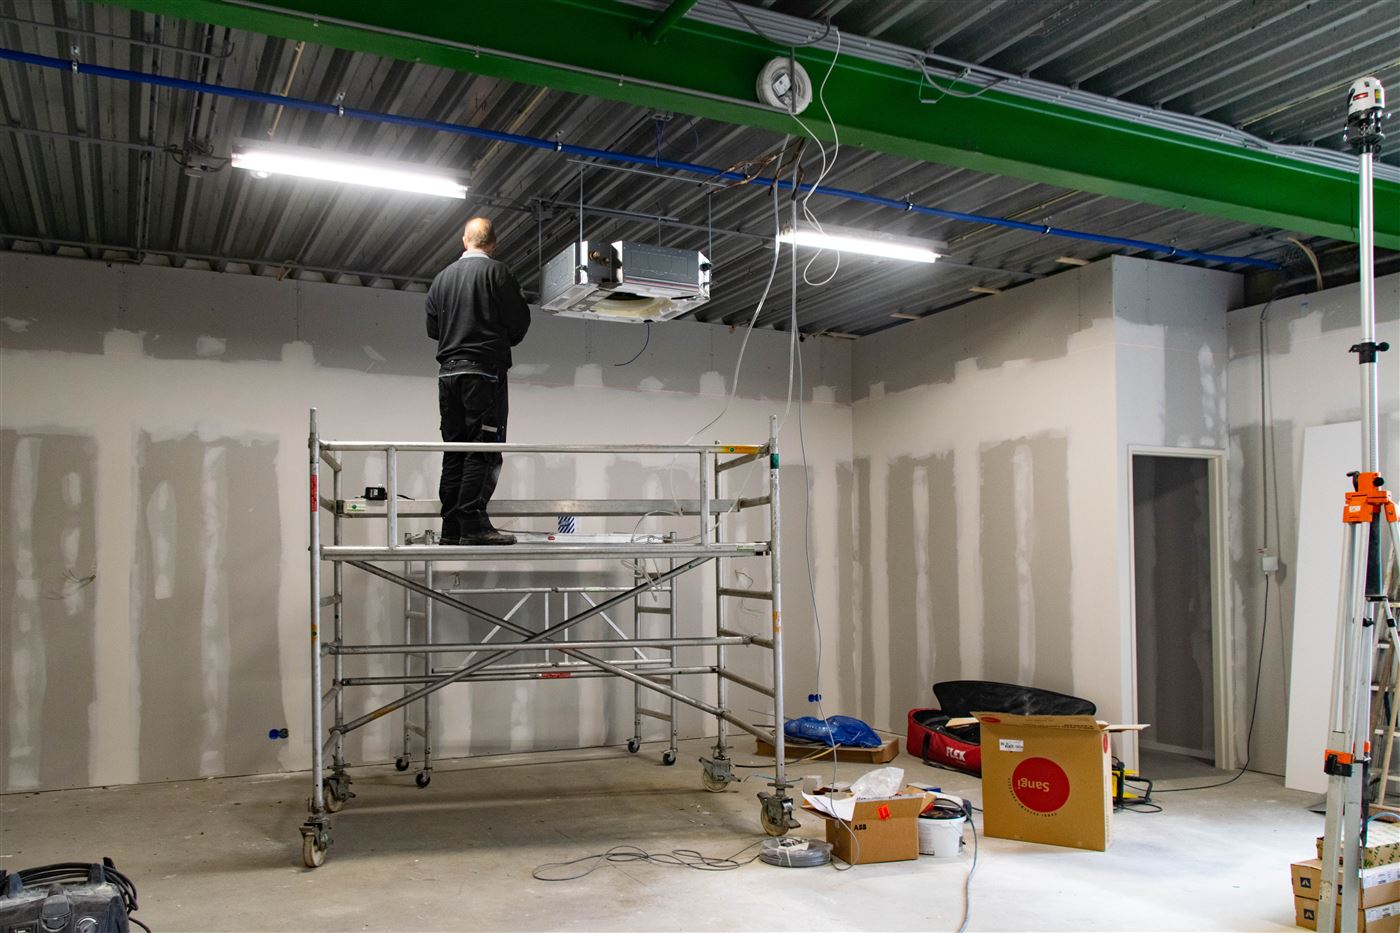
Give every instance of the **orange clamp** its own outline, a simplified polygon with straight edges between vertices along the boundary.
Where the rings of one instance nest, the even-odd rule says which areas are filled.
[[[1343,523],[1370,523],[1381,513],[1389,523],[1395,523],[1397,519],[1395,506],[1389,492],[1383,488],[1384,480],[1377,472],[1361,472],[1353,474],[1353,491],[1346,492],[1343,519]]]

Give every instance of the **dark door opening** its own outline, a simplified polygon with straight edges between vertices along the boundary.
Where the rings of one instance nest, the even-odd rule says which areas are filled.
[[[1208,460],[1202,457],[1139,455],[1132,456],[1134,589],[1136,653],[1137,720],[1152,725],[1138,740],[1141,754],[1152,759],[1152,772],[1164,777],[1170,772],[1194,773],[1197,761],[1215,766],[1215,721],[1210,480]]]

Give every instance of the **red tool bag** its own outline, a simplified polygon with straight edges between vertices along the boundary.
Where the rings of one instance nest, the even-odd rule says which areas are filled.
[[[951,681],[932,685],[940,708],[909,710],[905,751],[921,758],[925,763],[949,768],[980,776],[980,723],[950,727],[946,726],[949,719],[969,717],[974,712],[1002,712],[1023,715],[1094,715],[1096,706],[1088,700],[1050,691],[1004,683],[976,681]]]

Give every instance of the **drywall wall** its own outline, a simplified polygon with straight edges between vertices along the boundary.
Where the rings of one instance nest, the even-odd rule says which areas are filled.
[[[959,676],[1009,680],[1088,696],[1110,708],[1118,696],[1116,578],[1113,499],[1101,493],[1115,486],[1113,264],[1099,263],[858,341],[853,366],[857,554],[855,642],[843,659],[860,703],[856,711],[883,727],[900,728],[908,708],[933,705],[930,683]]]
[[[1132,555],[1131,460],[1134,450],[1189,450],[1224,454],[1227,447],[1227,358],[1226,311],[1242,302],[1242,277],[1224,272],[1118,256],[1114,261],[1114,336],[1116,348],[1117,471],[1118,599],[1126,637],[1119,642],[1122,691],[1119,706],[1124,717],[1137,722],[1152,722],[1137,706],[1138,689],[1134,627],[1134,563]],[[1225,750],[1225,768],[1244,758],[1243,737],[1248,715],[1239,690],[1226,690],[1212,698],[1237,737],[1234,748]],[[1227,684],[1245,676],[1238,661],[1243,641],[1226,613],[1218,621],[1225,629],[1220,640],[1229,651],[1218,652]],[[1199,685],[1203,693],[1210,693],[1212,670],[1193,665],[1174,674]],[[1126,736],[1122,753],[1130,768],[1138,763],[1134,736]],[[1148,732],[1144,737],[1160,743],[1181,744]]]
[[[0,507],[5,546],[1,567],[0,792],[298,768],[308,764],[306,437],[308,408],[318,406],[324,436],[345,439],[431,439],[437,435],[436,378],[420,294],[6,253],[0,254]],[[618,367],[641,346],[642,329],[536,316],[512,376],[512,441],[680,443],[719,412],[727,396],[742,332],[678,321],[654,328],[650,347],[634,364]],[[801,345],[808,389],[782,430],[788,682],[793,703],[815,689],[812,605],[822,606],[827,659],[838,656],[854,579],[848,535],[852,482],[849,342],[811,338]],[[631,687],[603,679],[568,683],[496,684],[446,691],[437,698],[438,756],[618,743],[631,735]],[[510,458],[497,497],[683,497],[694,493],[686,464],[671,472],[670,458],[537,456]],[[763,440],[771,413],[782,414],[787,390],[787,336],[754,333],[732,410],[704,439]],[[348,631],[397,642],[402,629],[402,590],[347,570]],[[463,578],[464,585],[630,580],[632,572],[614,561],[581,566],[518,567]],[[347,753],[358,764],[394,757],[399,726],[387,719],[349,737]],[[681,630],[697,633],[714,599],[711,577],[681,584]],[[435,497],[437,461],[402,463],[399,488],[412,497]],[[382,458],[346,457],[346,490],[383,482]],[[764,630],[768,613],[749,603],[729,608],[736,626]],[[486,629],[443,612],[442,633],[482,638]],[[361,712],[396,695],[397,688],[364,688],[352,702]],[[767,513],[757,509],[737,524],[736,535],[759,535]],[[741,469],[725,480],[755,495],[763,479]],[[764,582],[765,560],[727,565],[729,583],[740,569]],[[810,578],[801,542],[810,496],[812,567]],[[711,733],[714,723],[686,714],[683,735]],[[376,657],[358,670],[397,674],[398,661]],[[581,520],[579,530],[630,530],[635,524]],[[756,698],[735,687],[734,707],[757,706]],[[367,523],[348,532],[352,543],[378,532]],[[756,651],[738,669],[763,676]],[[542,625],[539,606],[518,617]],[[823,691],[839,704],[839,685],[827,683]],[[712,696],[713,678],[692,687]],[[668,527],[660,515],[642,528]],[[601,635],[601,621],[579,631]],[[289,740],[268,738],[285,726]]]
[[[1134,677],[1131,640],[1129,450],[1134,445],[1193,447],[1225,445],[1225,311],[1239,296],[1239,279],[1226,273],[1117,257],[857,342],[853,367],[858,579],[853,587],[857,636],[848,666],[862,714],[897,729],[909,707],[931,704],[930,683],[958,676],[1013,681],[1088,697],[1112,720],[1132,714]]]
[[[1287,698],[1293,643],[1293,594],[1296,581],[1303,438],[1306,427],[1357,420],[1360,415],[1360,389],[1355,356],[1348,349],[1360,340],[1358,287],[1351,285],[1238,310],[1229,314],[1228,417],[1230,436],[1230,470],[1231,614],[1243,635],[1236,660],[1241,673],[1241,705],[1253,703],[1252,688],[1257,670],[1260,687],[1251,767],[1275,773],[1284,772]],[[1394,349],[1379,356],[1382,471],[1400,472],[1400,354]],[[1400,276],[1388,276],[1376,281],[1377,339],[1400,347]],[[1263,614],[1264,584],[1257,549],[1267,546],[1279,554],[1283,567],[1271,586],[1267,633]],[[1261,417],[1261,346],[1267,349],[1267,417]],[[1327,620],[1325,639],[1330,645],[1333,620]],[[1267,484],[1263,472],[1266,453],[1271,466]],[[1352,469],[1360,468],[1360,450],[1355,451]]]
[[[0,253],[0,519],[8,545],[0,569],[3,669],[0,788],[56,787],[302,766],[305,762],[303,449],[307,406],[318,403],[329,436],[431,437],[435,427],[430,347],[420,335],[420,297],[402,293]],[[790,421],[783,434],[790,703],[797,714],[818,686],[827,705],[899,730],[907,708],[930,704],[933,681],[977,676],[1022,680],[1091,697],[1111,719],[1133,710],[1127,453],[1132,446],[1229,448],[1229,622],[1232,634],[1236,753],[1242,757],[1260,643],[1262,591],[1255,552],[1263,536],[1257,308],[1224,313],[1238,299],[1239,279],[1224,273],[1118,257],[851,344],[806,341],[805,459]],[[637,329],[539,317],[513,374],[513,440],[681,440],[720,409],[741,335],[681,322],[654,329],[652,348],[633,366],[615,367],[639,346]],[[1251,767],[1283,770],[1286,635],[1290,629],[1296,490],[1303,427],[1356,418],[1356,295],[1353,287],[1274,303],[1267,314],[1273,385],[1269,445],[1278,447],[1279,517],[1269,522],[1285,563],[1271,609]],[[615,742],[630,734],[630,688],[595,681],[576,685],[504,685],[440,699],[441,754]],[[563,457],[515,457],[499,495],[671,495],[665,466],[629,458],[581,468]],[[761,437],[786,392],[786,338],[757,333],[734,408],[715,437]],[[351,574],[349,587],[367,631],[393,638],[402,622],[399,593]],[[825,675],[818,685],[807,568],[795,533],[806,514],[808,495]],[[1397,461],[1396,354],[1381,358],[1386,463]],[[1377,283],[1382,338],[1399,344],[1400,276]],[[358,762],[391,756],[397,736],[388,728],[356,733],[347,747]],[[400,477],[408,495],[432,496],[437,465],[427,460]],[[698,579],[681,593],[693,629],[713,598]],[[382,482],[382,464],[351,459],[352,484]],[[762,606],[729,606],[734,621],[763,627]],[[290,743],[264,737],[278,723],[294,730]],[[578,582],[556,567],[529,578]],[[365,691],[365,703],[390,699],[388,688]],[[446,631],[480,633],[444,615]],[[688,732],[711,726],[685,716]]]
[[[1328,777],[1318,762],[1324,758],[1328,742],[1341,587],[1344,579],[1343,554],[1349,535],[1339,529],[1337,505],[1353,487],[1348,473],[1355,469],[1362,434],[1359,420],[1304,427],[1298,498],[1297,548],[1290,571],[1291,619],[1287,705],[1287,749],[1284,773],[1285,787],[1321,794],[1327,791]],[[1278,618],[1278,595],[1270,586],[1271,620]]]

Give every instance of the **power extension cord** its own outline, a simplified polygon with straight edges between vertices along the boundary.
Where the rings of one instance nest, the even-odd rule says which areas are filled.
[[[771,865],[802,868],[826,865],[831,861],[832,845],[822,841],[792,837],[765,839],[759,854],[759,860]]]

